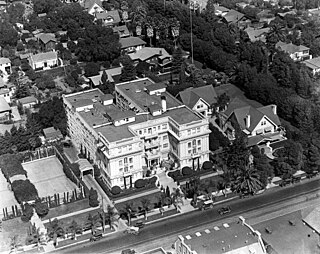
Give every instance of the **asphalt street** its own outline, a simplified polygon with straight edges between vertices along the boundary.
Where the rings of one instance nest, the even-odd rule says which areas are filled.
[[[307,180],[302,183],[275,190],[271,190],[258,196],[242,199],[237,199],[227,203],[233,211],[229,214],[221,217],[218,213],[218,209],[226,205],[226,203],[217,205],[212,209],[201,211],[196,211],[149,225],[142,229],[139,235],[131,235],[120,232],[107,236],[101,240],[93,243],[87,242],[63,249],[56,250],[60,253],[120,253],[122,249],[130,248],[134,248],[135,245],[149,242],[153,240],[158,239],[172,235],[172,242],[174,242],[175,237],[183,232],[199,226],[222,220],[227,217],[239,215],[257,210],[266,210],[271,206],[278,204],[287,200],[300,197],[316,191],[320,189],[320,179],[311,180]]]

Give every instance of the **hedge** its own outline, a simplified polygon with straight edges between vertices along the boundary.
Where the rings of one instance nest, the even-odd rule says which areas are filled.
[[[111,192],[113,195],[117,195],[120,194],[122,190],[121,189],[119,186],[114,186],[111,188]]]
[[[193,171],[190,167],[186,166],[187,167],[183,167],[182,170],[182,175],[185,176],[189,176],[193,174],[194,173],[194,169]]]
[[[213,163],[209,161],[205,161],[203,164],[203,166],[202,166],[204,170],[208,170],[213,168]]]
[[[23,168],[21,164],[23,155],[17,154],[5,154],[0,156],[0,167],[6,179],[9,181],[10,177],[17,175],[23,175],[27,176],[27,173]]]
[[[137,180],[136,180],[134,184],[135,188],[139,189],[145,187],[147,185],[147,181],[144,179],[139,179]]]
[[[34,185],[28,180],[16,180],[11,184],[14,195],[17,201],[20,203],[32,200],[36,200],[38,197],[38,193]]]

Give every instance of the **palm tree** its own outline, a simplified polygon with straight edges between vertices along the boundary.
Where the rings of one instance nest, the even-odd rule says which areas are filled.
[[[58,219],[54,219],[52,222],[50,219],[47,229],[48,234],[49,238],[53,240],[55,245],[56,243],[57,245],[57,241],[58,237],[64,237],[65,233],[65,231],[60,222]]]
[[[145,220],[147,220],[147,214],[151,207],[151,203],[149,199],[145,198],[144,197],[141,201],[143,212],[144,210]]]
[[[238,175],[235,179],[232,185],[232,189],[237,193],[241,195],[246,194],[246,193],[253,194],[257,191],[261,189],[263,186],[259,178],[260,178],[258,172],[251,166],[252,167],[247,166],[247,167],[242,168]]]
[[[72,235],[73,239],[76,240],[76,234],[80,233],[82,232],[82,228],[79,225],[75,220],[73,220],[68,228],[68,230]]]
[[[87,220],[89,221],[87,222],[91,229],[92,234],[93,236],[96,232],[96,231],[99,226],[102,226],[102,221],[100,216],[101,215],[97,213],[97,214],[93,216],[90,214],[89,213]]]
[[[10,252],[8,253],[17,253],[17,252],[22,245],[18,243],[18,236],[16,235],[12,237],[11,236],[10,248]]]
[[[172,193],[171,194],[171,198],[172,204],[176,207],[177,211],[179,208],[179,204],[182,204],[183,206],[183,194],[182,194],[180,189],[178,188],[174,188]]]
[[[119,218],[119,214],[115,208],[116,207],[111,207],[109,204],[107,207],[107,211],[105,213],[105,221],[109,223],[110,229],[113,227],[115,227],[117,225],[116,222]]]
[[[134,206],[132,202],[129,203],[128,201],[125,205],[124,209],[124,213],[126,214],[128,220],[128,224],[131,225],[131,218],[135,211]]]

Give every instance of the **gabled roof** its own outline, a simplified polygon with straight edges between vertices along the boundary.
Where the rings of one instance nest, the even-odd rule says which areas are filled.
[[[18,100],[21,104],[36,103],[39,101],[33,96],[28,96],[23,98],[22,98]]]
[[[320,67],[320,57],[316,57],[316,58],[309,59],[302,62],[303,63],[309,68],[312,69],[319,69]]]
[[[226,110],[225,112],[224,110],[224,114],[228,117],[231,115],[234,110],[240,108],[245,107],[250,105],[246,102],[237,97],[236,97],[232,100],[231,100]]]
[[[214,4],[214,7],[215,11],[220,12],[228,12],[231,10],[227,8],[218,4]]]
[[[225,20],[229,23],[234,23],[238,21],[244,17],[245,15],[233,9],[229,11],[224,17]]]
[[[187,106],[192,109],[198,101],[200,98],[205,101],[208,105],[211,105],[217,101],[217,95],[212,85],[206,85],[208,86],[204,86],[196,88],[188,88],[185,90],[179,93],[181,99],[183,103]]]
[[[51,127],[43,129],[44,134],[47,139],[49,139],[62,138],[63,136],[61,132],[59,131],[61,130],[57,130],[53,127]]]
[[[309,50],[309,48],[302,45],[300,45],[298,46],[291,43],[288,44],[280,41],[276,43],[276,48],[280,48],[279,49],[288,53],[291,54],[298,52],[304,51],[305,50]]]
[[[114,33],[117,33],[121,36],[119,37],[124,36],[129,36],[130,34],[130,33],[126,25],[121,25],[123,26],[117,26],[112,28]]]
[[[2,97],[0,95],[0,112],[12,111],[11,110],[11,109],[9,105],[6,100]]]
[[[37,36],[40,41],[41,41],[45,44],[46,44],[50,41],[54,41],[55,42],[57,41],[54,34],[48,33],[43,33],[41,34],[40,34]]]
[[[112,19],[112,22],[109,23],[119,23],[121,20],[119,13],[119,11],[117,10],[113,10],[109,11],[100,13],[96,13],[96,19],[98,20],[103,19],[101,20]]]
[[[171,57],[164,48],[157,48],[149,47],[145,47],[141,49],[134,53],[128,54],[133,61],[137,60],[144,61],[145,61],[153,57],[158,56],[158,57],[163,59],[164,58]]]
[[[133,47],[141,45],[145,45],[147,43],[138,37],[127,37],[125,38],[121,38],[120,37],[119,42],[121,45],[121,49],[125,49],[131,47]]]
[[[51,51],[49,52],[41,53],[33,55],[29,58],[31,58],[33,62],[39,62],[51,60],[57,59],[57,53],[55,51]]]
[[[4,64],[11,63],[10,59],[9,58],[5,58],[4,57],[0,58],[0,64]]]
[[[95,4],[100,5],[98,6],[102,7],[102,1],[100,0],[87,0],[83,1],[81,5],[82,5],[84,9],[89,9]]]
[[[260,29],[255,29],[251,27],[249,27],[244,30],[248,35],[250,40],[253,42],[262,39],[260,40],[264,41],[267,39],[265,38],[261,39],[263,35],[269,33],[270,29],[269,27],[264,28]]]

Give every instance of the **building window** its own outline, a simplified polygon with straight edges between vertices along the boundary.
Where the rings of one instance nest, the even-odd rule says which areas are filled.
[[[130,171],[134,170],[133,169],[133,165],[130,166]]]
[[[196,129],[192,129],[192,134],[195,134],[196,133]]]
[[[121,153],[122,152],[122,148],[120,146],[118,149],[118,153]]]
[[[188,148],[191,148],[191,142],[188,142]]]
[[[195,138],[192,142],[192,146],[196,146],[196,141]]]
[[[152,128],[148,128],[148,134],[151,134],[152,132]]]
[[[119,166],[120,168],[123,164],[121,159],[119,162]]]
[[[163,140],[167,140],[168,139],[168,135],[164,135],[163,138]]]
[[[128,158],[126,156],[124,159],[124,164],[127,164],[128,162]]]
[[[128,167],[124,167],[124,172],[127,173],[129,172]]]
[[[163,148],[167,148],[168,147],[168,143],[164,143],[166,144],[163,144]]]
[[[130,156],[129,161],[130,164],[133,163],[133,158],[131,157]]]
[[[200,131],[200,127],[197,127],[197,133],[201,132]]]
[[[188,135],[191,135],[191,130],[188,130]]]
[[[199,140],[201,139],[197,140],[198,146],[201,146],[201,140]]]
[[[129,145],[128,148],[129,151],[133,150],[132,149],[132,145]]]
[[[142,130],[139,130],[139,135],[142,135]]]
[[[163,124],[162,127],[162,129],[167,129],[167,125],[165,124]]]
[[[159,132],[161,128],[161,127],[159,124],[158,129]]]

